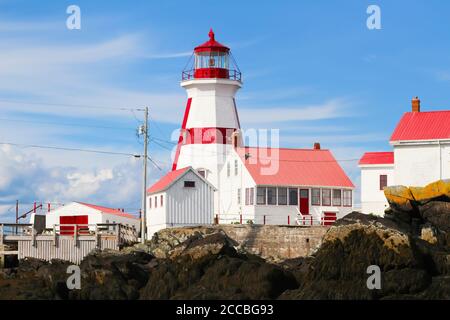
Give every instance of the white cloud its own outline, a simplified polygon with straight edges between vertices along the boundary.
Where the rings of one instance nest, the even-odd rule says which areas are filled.
[[[293,121],[305,121],[331,119],[351,116],[350,110],[351,102],[344,99],[333,99],[317,105],[303,105],[286,107],[286,106],[266,108],[268,107],[254,108],[241,108],[240,113],[240,117],[243,123],[271,123]],[[255,110],[259,111],[261,112],[255,112]]]

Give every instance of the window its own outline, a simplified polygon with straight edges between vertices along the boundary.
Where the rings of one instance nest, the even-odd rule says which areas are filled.
[[[331,204],[331,189],[322,189],[322,205],[325,206],[330,206]]]
[[[238,175],[238,160],[236,159],[234,163],[234,174],[237,175]]]
[[[260,205],[265,205],[266,203],[266,188],[264,187],[257,187],[257,204]]]
[[[184,187],[189,188],[194,188],[195,186],[195,181],[184,181]]]
[[[230,171],[231,171],[230,167],[230,163],[228,161],[227,164],[227,177],[231,176],[230,175]]]
[[[311,204],[313,205],[320,206],[321,203],[320,198],[320,189],[316,188],[312,188],[314,189],[311,189]]]
[[[250,188],[250,205],[253,205],[254,203],[254,188]]]
[[[239,187],[237,190],[237,204],[239,204],[240,206],[241,202],[241,190]]]
[[[149,197],[149,208],[152,208],[152,199],[153,198]]]
[[[333,192],[333,199],[332,197],[333,206],[341,206],[341,190],[337,189],[335,189],[331,192]]]
[[[289,188],[289,205],[298,205],[298,189],[296,188]]]
[[[352,191],[350,190],[343,190],[343,206],[350,207],[352,206]]]
[[[249,205],[249,188],[245,188],[245,205]]]
[[[269,187],[268,189],[267,187],[267,204],[270,205],[275,205],[277,204],[276,191],[277,189],[273,187]]]
[[[380,190],[384,190],[384,187],[388,186],[387,185],[387,175],[380,175],[379,178],[379,184]]]
[[[160,198],[160,204],[162,208],[163,205],[163,195],[161,195]]]
[[[278,188],[278,205],[287,205],[287,188]]]
[[[155,208],[157,208],[157,196],[155,196],[154,200]]]

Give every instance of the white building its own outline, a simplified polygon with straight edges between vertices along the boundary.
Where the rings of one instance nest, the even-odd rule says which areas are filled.
[[[149,239],[156,232],[162,229],[170,227],[175,227],[201,225],[209,225],[213,223],[214,211],[214,193],[215,189],[213,185],[205,179],[196,171],[189,167],[173,170],[166,175],[150,188],[147,192],[147,232]]]
[[[217,42],[211,29],[208,41],[194,49],[192,70],[183,71],[181,86],[186,89],[188,98],[171,173],[161,179],[154,185],[163,184],[169,175],[181,168],[191,167],[215,188],[212,213],[219,223],[246,222],[273,224],[294,224],[297,216],[307,224],[313,220],[317,223],[326,218],[327,224],[352,211],[354,186],[328,149],[321,149],[318,142],[310,149],[297,149],[254,147],[245,147],[235,100],[235,93],[242,87],[241,74],[237,66],[232,64],[230,49]],[[152,220],[152,209],[148,202],[148,238],[155,229],[152,225],[198,223],[189,219],[180,207],[158,215],[166,220]],[[190,193],[177,193],[180,198],[177,203],[192,203],[192,200],[182,197],[190,197]],[[197,210],[204,212],[203,203],[193,202]],[[150,193],[155,192],[154,186],[149,189]]]
[[[390,143],[394,150],[388,164],[383,161],[382,153],[366,153],[360,160],[361,174],[361,192],[363,212],[382,215],[386,206],[386,202],[382,200],[383,196],[381,188],[387,185],[423,186],[438,179],[450,179],[450,110],[422,112],[420,108],[420,101],[417,97],[412,100],[412,110],[404,114],[397,125],[390,139]],[[387,183],[382,184],[383,176],[387,176]]]
[[[54,225],[76,224],[81,225],[93,225],[88,228],[93,230],[97,224],[121,224],[126,226],[133,227],[138,231],[140,230],[140,219],[131,214],[123,212],[122,210],[110,208],[79,202],[72,202],[66,205],[61,206],[56,209],[52,210],[46,214],[46,229],[53,229]],[[73,233],[73,227],[67,227],[65,230],[71,229]],[[61,230],[65,229],[63,226]]]
[[[359,166],[361,169],[361,196],[362,212],[368,214],[372,213],[381,215],[388,206],[387,200],[384,194],[384,187],[390,185],[394,185],[394,152],[366,152],[359,161]]]

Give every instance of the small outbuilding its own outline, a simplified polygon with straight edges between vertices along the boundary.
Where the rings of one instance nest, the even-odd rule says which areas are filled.
[[[78,228],[86,228],[85,225],[89,225],[89,229],[94,229],[96,224],[121,224],[132,228],[134,227],[138,232],[140,229],[140,219],[134,215],[124,212],[123,210],[110,208],[81,202],[72,202],[68,204],[57,208],[51,211],[46,214],[46,229],[52,229],[56,225],[60,225],[61,231],[73,232],[73,224],[82,225]],[[64,225],[72,225],[70,226],[64,227]]]
[[[191,167],[185,167],[168,173],[147,190],[147,236],[150,240],[154,233],[164,228],[175,227],[212,224],[214,220],[214,195],[215,189],[213,185],[204,178],[195,170]]]

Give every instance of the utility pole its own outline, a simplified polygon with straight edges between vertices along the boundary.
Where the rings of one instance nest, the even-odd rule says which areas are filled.
[[[144,124],[141,128],[141,132],[144,136],[144,144],[143,167],[143,179],[142,202],[142,206],[141,227],[141,243],[145,243],[146,237],[146,200],[147,178],[147,164],[148,154],[147,156],[148,148],[148,107],[145,107],[144,114]]]

